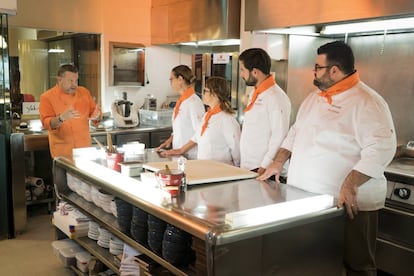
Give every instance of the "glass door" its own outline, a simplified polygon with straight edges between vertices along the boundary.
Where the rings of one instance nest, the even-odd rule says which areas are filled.
[[[8,25],[7,23],[8,15],[4,14],[0,14],[0,176],[0,239],[10,238],[14,230],[11,229],[13,224],[12,207],[12,196],[10,176],[10,148],[11,118],[10,88],[9,69],[8,40]]]

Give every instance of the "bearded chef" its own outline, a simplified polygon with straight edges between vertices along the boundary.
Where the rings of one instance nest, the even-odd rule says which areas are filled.
[[[246,169],[258,172],[259,175],[263,173],[268,165],[269,166],[279,147],[288,132],[291,108],[291,104],[289,99],[285,92],[277,85],[274,76],[270,75],[271,59],[267,52],[259,48],[252,48],[246,50],[240,54],[239,58],[240,72],[240,77],[243,78],[247,86],[254,86],[255,90],[250,96],[248,104],[244,111],[244,117],[240,141],[240,156],[241,160],[240,167]]]
[[[354,68],[354,56],[351,48],[342,41],[335,41],[318,47],[316,62],[314,66],[314,84],[320,89],[308,95],[298,111],[297,118],[272,163],[258,179],[263,181],[272,175],[279,176],[283,163],[290,157],[290,164],[286,183],[318,194],[329,194],[338,198],[338,207],[344,207],[348,215],[345,220],[344,263],[347,275],[376,275],[375,248],[377,233],[378,209],[384,207],[386,194],[386,180],[383,172],[394,156],[396,148],[396,137],[392,117],[387,104],[380,95],[361,81],[358,73]]]

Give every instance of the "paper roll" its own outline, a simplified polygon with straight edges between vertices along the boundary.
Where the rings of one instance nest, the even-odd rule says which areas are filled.
[[[45,187],[44,182],[45,181],[41,178],[32,176],[27,176],[25,180],[26,186],[39,187]]]

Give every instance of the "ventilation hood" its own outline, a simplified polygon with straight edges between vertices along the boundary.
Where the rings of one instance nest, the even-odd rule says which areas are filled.
[[[217,44],[239,43],[240,33],[240,12],[241,0],[153,0],[151,11],[151,41],[153,45],[162,44],[173,44],[190,43],[201,44],[205,41],[209,41],[210,45]]]
[[[369,20],[389,18],[397,18],[413,16],[414,12],[414,1],[410,0],[397,0],[393,1],[381,0],[369,1],[351,0],[343,1],[321,0],[295,1],[253,0],[245,0],[245,8],[248,12],[245,16],[245,31],[254,31],[269,30],[277,28],[288,28],[299,31],[304,31],[296,28],[298,26],[316,26],[320,28],[329,24],[335,23],[335,24],[347,22],[365,21]],[[315,32],[320,32],[316,29]]]

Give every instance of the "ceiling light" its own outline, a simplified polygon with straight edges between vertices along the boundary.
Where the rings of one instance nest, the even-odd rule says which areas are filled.
[[[306,35],[319,36],[319,32],[318,34],[315,26],[300,26],[298,27],[278,28],[265,30],[263,31],[259,31],[262,33],[277,34],[281,34],[300,35]]]
[[[7,42],[6,42],[4,37],[1,35],[0,36],[0,49],[6,49],[7,47]]]
[[[333,25],[328,25],[323,27],[321,34],[326,35],[336,34],[353,33],[358,33],[380,31],[391,30],[414,29],[414,17],[408,18],[393,19],[383,20],[379,20],[373,21],[352,23]]]
[[[204,40],[192,42],[187,42],[179,43],[180,45],[189,46],[225,46],[236,45],[240,45],[240,39],[224,39],[222,40]]]
[[[129,49],[129,52],[140,52],[145,50],[142,48],[135,48],[133,49]]]
[[[63,49],[49,49],[48,52],[51,53],[63,53],[66,51]]]

